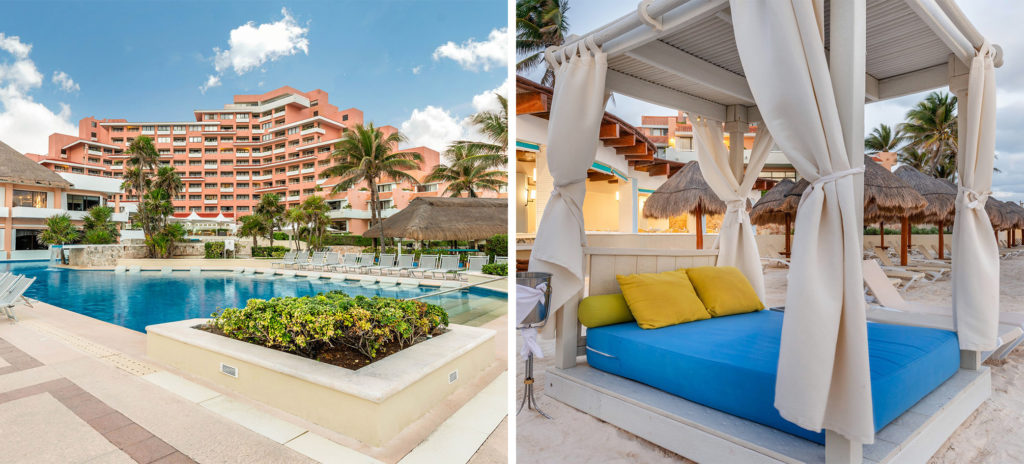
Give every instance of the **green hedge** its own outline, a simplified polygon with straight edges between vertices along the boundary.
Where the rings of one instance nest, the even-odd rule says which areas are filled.
[[[490,263],[492,264],[487,264],[482,267],[482,272],[486,274],[498,276],[508,276],[508,263]]]
[[[211,325],[232,338],[314,359],[324,350],[333,346],[344,346],[352,348],[371,359],[376,358],[379,350],[388,343],[397,342],[402,348],[432,335],[448,325],[448,314],[442,307],[422,302],[379,297],[368,298],[363,296],[350,297],[339,290],[306,297],[279,297],[268,300],[250,299],[244,308],[229,308],[213,315]]]
[[[210,259],[218,259],[224,257],[225,243],[223,242],[205,242],[204,244],[205,258]]]
[[[290,235],[286,233],[282,232],[274,232],[273,235],[274,240],[290,240]]]
[[[508,244],[508,236],[505,234],[499,234],[488,238],[484,250],[493,262],[494,257],[499,256],[508,256],[509,251]]]
[[[283,246],[263,246],[259,247],[254,247],[252,251],[252,257],[268,257],[279,258],[283,257],[286,252],[290,250],[290,248]]]
[[[936,235],[939,233],[937,227],[925,227],[911,226],[911,233],[917,235]],[[877,227],[868,227],[864,229],[864,235],[879,235],[879,231]],[[900,229],[895,229],[885,228],[885,235],[900,235]]]
[[[363,247],[372,246],[373,243],[372,239],[357,235],[335,234],[326,236],[324,246],[359,246]]]

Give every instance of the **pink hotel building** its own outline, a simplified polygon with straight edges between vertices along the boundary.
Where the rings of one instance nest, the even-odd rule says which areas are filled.
[[[129,122],[123,119],[97,119],[90,116],[79,121],[79,135],[51,134],[47,155],[25,154],[42,165],[58,172],[120,178],[124,172],[127,146],[137,137],[144,135],[152,138],[159,153],[161,166],[175,166],[185,185],[184,193],[174,199],[175,216],[183,217],[195,212],[202,217],[214,217],[221,214],[231,219],[251,214],[262,194],[275,193],[290,208],[316,192],[324,196],[333,209],[329,212],[335,228],[358,234],[368,229],[370,193],[364,183],[340,194],[329,194],[336,181],[321,177],[321,172],[331,165],[330,154],[346,128],[364,122],[363,112],[354,108],[342,110],[329,103],[327,93],[321,90],[302,92],[290,87],[283,87],[260,95],[235,95],[234,102],[216,110],[195,110],[193,121]],[[383,216],[390,216],[419,196],[441,196],[446,185],[437,183],[396,183],[385,179],[378,187]],[[425,147],[405,149],[422,155],[420,170],[409,173],[421,181],[440,161],[438,152]],[[119,199],[124,212],[132,212],[138,200],[125,194]],[[382,126],[385,132],[397,131],[393,126]]]

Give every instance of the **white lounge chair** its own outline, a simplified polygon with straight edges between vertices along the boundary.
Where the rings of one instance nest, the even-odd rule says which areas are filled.
[[[508,261],[508,257],[506,256],[500,256],[495,258],[494,264],[506,264],[507,266]]]
[[[464,279],[461,278],[468,272],[482,272],[483,266],[487,264],[489,260],[489,256],[470,256],[468,260],[466,268],[462,270],[456,271],[456,278],[461,280],[468,280],[468,276]]]
[[[414,268],[414,262],[415,256],[412,254],[406,254],[398,257],[395,265],[389,268],[382,270],[389,274],[393,273],[400,276],[402,271],[408,271]]]
[[[366,268],[367,273],[371,274],[375,271],[379,271],[383,276],[384,269],[393,268],[395,265],[396,254],[381,254],[377,264],[373,266]]]
[[[303,265],[307,263],[309,258],[310,253],[307,249],[303,251],[299,251],[292,262],[284,266],[286,267],[290,267],[298,269]]]
[[[878,303],[876,307],[868,309],[868,320],[903,325],[915,325],[953,331],[955,327],[953,323],[952,307],[932,305],[924,303],[907,301],[902,298],[897,290],[889,284],[880,266],[873,260],[864,260],[863,265],[863,279]],[[1000,347],[991,354],[998,359],[1004,359],[1018,345],[1024,341],[1024,313],[1001,312],[999,316],[999,331]]]
[[[328,252],[325,257],[323,263],[316,267],[322,271],[326,271],[330,268],[337,266],[340,262],[340,254],[336,252]]]
[[[342,258],[340,263],[330,266],[330,270],[334,272],[344,271],[358,264],[359,258],[359,254],[351,253],[346,253]]]
[[[375,265],[375,260],[376,258],[374,253],[364,253],[360,255],[359,263],[348,269],[350,270],[361,273],[365,270]]]
[[[319,266],[322,266],[324,262],[326,257],[326,253],[322,252],[314,252],[308,263],[306,263],[300,266],[303,269],[312,269]]]
[[[416,268],[410,270],[410,275],[414,277],[419,273],[419,278],[425,278],[428,272],[432,272],[437,268],[439,256],[437,255],[421,255],[418,265]]]
[[[14,314],[13,309],[18,299],[28,300],[24,298],[24,293],[31,285],[35,280],[35,278],[30,278],[20,277],[4,292],[0,294],[0,305],[4,310],[8,318],[16,321],[18,319]]]
[[[930,277],[929,281],[934,281],[951,273],[951,265],[947,263],[936,263],[908,262],[911,265],[905,266],[900,266],[895,264],[885,250],[879,247],[875,247],[876,257],[886,269],[911,271],[916,272],[922,272],[926,274]]]
[[[438,268],[431,272],[431,276],[437,278],[444,280],[446,280],[448,275],[450,275],[459,270],[459,255],[445,255],[440,258],[440,263]]]
[[[297,256],[297,251],[287,251],[283,256],[282,260],[272,262],[271,265],[272,268],[279,266],[284,267],[295,262],[296,254]]]
[[[770,264],[775,264],[780,266],[789,267],[790,263],[788,259],[785,258],[778,254],[775,250],[770,249],[766,250],[765,255],[760,258],[762,263],[762,271]]]

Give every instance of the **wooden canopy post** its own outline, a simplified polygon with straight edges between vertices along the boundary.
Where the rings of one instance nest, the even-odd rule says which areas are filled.
[[[694,213],[696,220],[696,249],[701,250],[703,249],[703,234],[702,211],[702,207],[698,204],[696,209]]]
[[[880,222],[879,224],[880,234],[880,248],[885,249],[885,244],[884,239],[885,231],[884,222]]]
[[[944,226],[943,221],[939,220],[938,223],[939,234],[938,241],[938,259],[944,259]]]
[[[901,266],[906,266],[908,262],[909,228],[909,218],[905,215],[901,220],[901,239],[900,256]]]
[[[784,221],[785,223],[785,249],[786,257],[790,257],[791,253],[791,232],[790,213],[785,213]]]

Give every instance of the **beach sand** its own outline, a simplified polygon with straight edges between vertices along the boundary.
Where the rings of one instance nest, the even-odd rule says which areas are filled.
[[[541,408],[555,419],[548,420],[531,411],[524,411],[517,417],[517,462],[527,463],[573,462],[608,463],[640,462],[650,463],[691,462],[627,432],[543,395],[544,371],[553,366],[554,340],[541,339],[541,346],[549,356],[535,361],[536,395]],[[1024,347],[1020,347],[1003,362],[987,363],[992,369],[993,392],[991,398],[978,409],[937,452],[929,462],[935,464],[1020,462],[1024,453]],[[1024,275],[1024,256],[1001,261],[1000,303],[1002,311],[1024,312],[1024,281],[1019,276]],[[908,300],[945,304],[951,302],[951,284],[949,278],[936,282],[924,282],[911,287],[904,296]],[[766,304],[772,306],[784,304],[787,273],[785,269],[769,268],[766,272]],[[517,369],[517,408],[522,396],[522,361]]]

